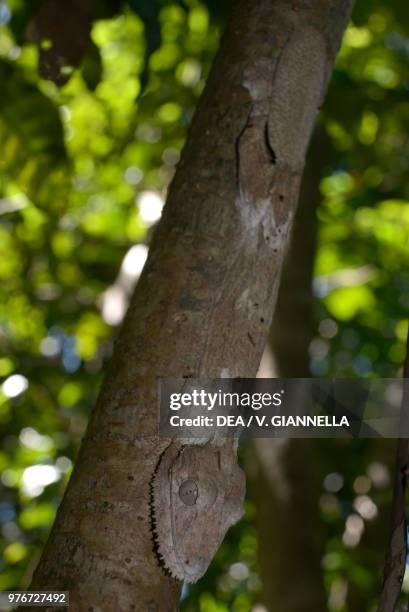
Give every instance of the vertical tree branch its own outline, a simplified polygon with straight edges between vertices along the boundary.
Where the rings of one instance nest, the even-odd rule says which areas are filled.
[[[146,265],[132,299],[114,351],[111,366],[94,411],[73,474],[33,581],[32,589],[70,589],[71,610],[137,610],[143,612],[170,612],[178,608],[181,584],[164,573],[152,546],[150,506],[150,483],[169,441],[157,437],[157,377],[250,377],[256,374],[274,310],[282,261],[295,210],[306,148],[351,8],[353,0],[260,0],[256,2],[238,1],[199,106],[156,233]],[[218,529],[217,520],[209,526],[203,516],[194,529]]]
[[[385,561],[383,587],[378,612],[394,612],[400,595],[406,565],[407,547],[406,491],[408,472],[408,437],[400,437],[397,442],[395,469],[394,490],[393,495],[390,539]],[[409,414],[409,330],[408,332],[406,354],[403,372],[403,395],[401,413],[401,426],[405,434],[408,430]]]

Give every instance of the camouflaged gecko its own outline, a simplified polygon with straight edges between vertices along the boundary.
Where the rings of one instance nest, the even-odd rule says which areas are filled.
[[[245,476],[237,462],[234,440],[229,440],[219,447],[211,444],[184,446],[173,441],[162,455],[151,481],[151,524],[155,552],[165,572],[180,580],[193,583],[203,576],[229,528],[242,517],[245,492]]]

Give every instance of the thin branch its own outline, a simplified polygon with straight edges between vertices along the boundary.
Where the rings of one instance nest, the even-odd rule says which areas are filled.
[[[383,585],[380,603],[377,612],[394,612],[401,592],[402,583],[405,571],[407,551],[407,523],[405,509],[405,498],[408,473],[408,438],[402,436],[397,442],[394,489],[392,507],[392,518],[389,544],[385,561]],[[401,412],[401,432],[407,436],[409,417],[409,332],[408,330],[407,347],[403,373],[403,396]]]

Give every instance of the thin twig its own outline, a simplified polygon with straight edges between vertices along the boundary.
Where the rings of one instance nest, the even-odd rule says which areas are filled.
[[[405,507],[405,497],[408,474],[408,438],[400,437],[397,442],[397,447],[395,467],[394,494],[393,492],[391,529],[388,549],[386,555],[384,570],[383,586],[380,603],[377,612],[394,612],[400,596],[403,578],[405,571],[407,551],[407,525]],[[401,413],[401,432],[407,436],[409,417],[409,332],[408,330],[407,346],[403,374],[403,395]]]

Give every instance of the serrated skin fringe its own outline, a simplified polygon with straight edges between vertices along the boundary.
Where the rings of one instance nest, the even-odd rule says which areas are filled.
[[[159,487],[160,483],[156,483],[157,473],[164,453],[163,452],[150,479],[149,486],[149,510],[150,524],[153,548],[152,549],[158,562],[159,567],[161,568],[165,575],[175,580],[181,581],[185,581],[187,577],[170,568],[161,549],[160,542],[161,537],[158,528],[158,513],[155,504],[155,487]],[[168,537],[171,532],[170,525],[168,534],[163,534],[163,537]],[[159,520],[163,520],[163,514],[161,519],[160,517]],[[171,510],[169,507],[169,513]]]

